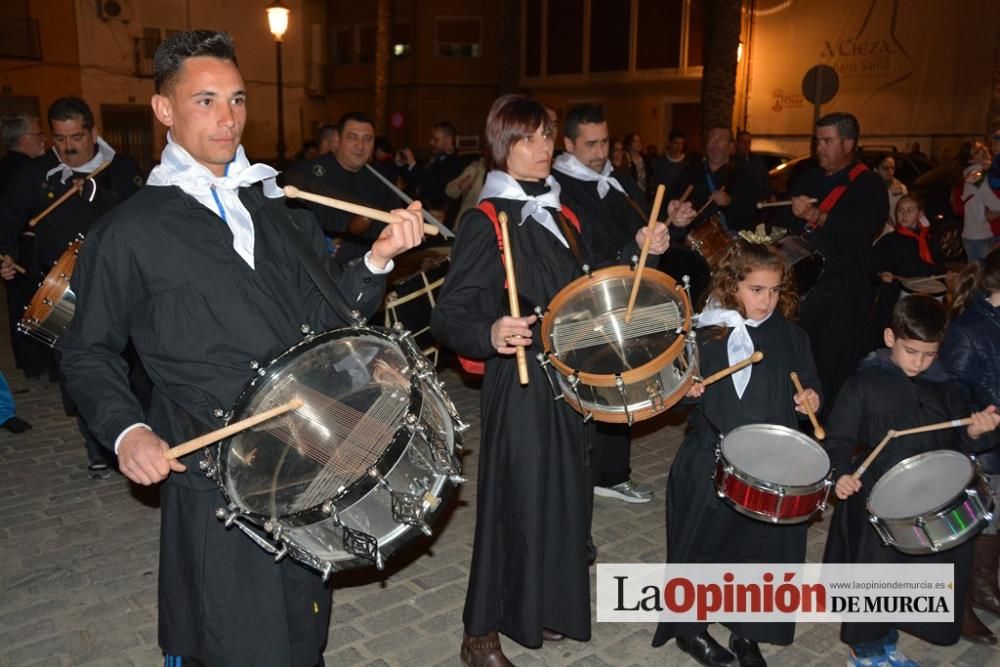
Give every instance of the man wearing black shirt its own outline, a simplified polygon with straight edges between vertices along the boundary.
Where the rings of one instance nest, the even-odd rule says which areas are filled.
[[[285,174],[285,182],[306,191],[324,195],[384,210],[396,208],[402,202],[365,166],[371,161],[375,144],[374,122],[362,112],[347,112],[337,122],[339,141],[333,152],[292,166]],[[342,266],[362,256],[371,244],[385,229],[384,223],[328,207],[299,200],[295,205],[311,210],[316,216],[325,232],[336,239],[338,247],[333,259]]]
[[[865,166],[855,155],[859,134],[857,118],[848,113],[831,113],[817,120],[816,133],[818,166],[804,173],[791,190],[792,204],[774,223],[803,234],[824,258],[823,272],[803,303],[799,320],[810,337],[820,379],[826,395],[833,398],[845,380],[853,374],[866,351],[868,323],[873,299],[873,286],[868,278],[873,242],[881,230],[888,215],[888,194],[880,177]]]
[[[591,268],[596,269],[613,264],[627,263],[642,252],[640,244],[647,236],[647,212],[626,193],[630,175],[613,171],[608,157],[609,143],[608,127],[602,112],[596,107],[583,105],[573,108],[567,114],[564,127],[565,152],[555,160],[552,173],[561,186],[560,199],[579,217]],[[595,494],[632,503],[644,503],[652,500],[652,492],[641,488],[630,479],[630,434],[627,425],[597,423],[593,445],[591,471]],[[669,244],[668,232],[662,223],[657,223],[653,232],[647,266],[656,267]],[[685,204],[674,218],[679,226],[687,225],[693,216],[690,204]]]
[[[0,134],[7,151],[0,160],[0,202],[5,188],[10,187],[19,174],[34,159],[45,154],[45,135],[42,131],[37,117],[25,114],[1,119]],[[46,347],[17,332],[17,324],[25,307],[29,304],[37,285],[37,280],[32,276],[18,274],[6,282],[8,311],[11,343],[16,365],[30,377],[40,377],[50,362],[51,353]],[[34,236],[25,235],[23,228],[17,238],[7,241],[12,247],[16,246],[19,255],[25,257],[30,255]]]

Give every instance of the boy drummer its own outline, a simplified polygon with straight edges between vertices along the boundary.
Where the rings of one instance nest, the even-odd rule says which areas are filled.
[[[935,359],[946,329],[947,315],[944,306],[929,296],[915,295],[900,299],[893,312],[891,324],[883,333],[887,348],[870,355],[839,392],[827,425],[828,437],[826,442],[832,465],[839,475],[835,489],[839,502],[833,518],[823,562],[880,563],[951,563],[955,565],[955,610],[962,610],[968,588],[972,556],[972,542],[937,553],[922,555],[907,555],[884,544],[868,524],[865,507],[869,491],[885,472],[907,457],[934,450],[958,450],[970,453],[991,448],[1000,417],[995,405],[973,414],[967,399],[958,386],[946,383],[947,376]],[[917,666],[896,648],[899,628],[934,644],[954,644],[960,637],[960,615],[950,623],[918,623],[894,625],[883,623],[843,623],[840,638],[851,647],[848,665],[869,667]],[[865,455],[890,431],[967,417],[972,412],[972,423],[966,428],[935,431],[893,439],[858,480],[851,475],[862,459],[851,458],[856,443],[862,443]]]

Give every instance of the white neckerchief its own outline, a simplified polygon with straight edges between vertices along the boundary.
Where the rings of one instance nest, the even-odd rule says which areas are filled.
[[[559,199],[560,187],[557,181],[549,174],[544,183],[550,187],[550,191],[533,198],[526,194],[518,182],[511,176],[504,171],[494,170],[488,173],[482,190],[479,197],[479,202],[489,198],[496,197],[526,202],[521,210],[521,224],[523,225],[529,218],[533,218],[554,236],[568,249],[569,245],[548,209],[552,208],[558,211],[562,208]]]
[[[225,177],[214,176],[204,165],[197,162],[185,149],[175,142],[168,132],[166,146],[161,155],[161,163],[151,171],[146,184],[153,186],[177,186],[223,219],[232,232],[234,251],[254,269],[254,230],[251,215],[239,198],[238,189],[262,181],[264,193],[268,198],[279,198],[283,194],[274,181],[279,172],[264,163],[250,164],[241,145],[237,148],[235,157],[226,166]]]
[[[603,199],[612,187],[625,195],[625,190],[617,179],[611,176],[612,168],[610,161],[606,160],[600,173],[585,165],[575,156],[567,152],[562,154],[556,158],[552,168],[578,180],[592,182],[596,181],[599,198]]]
[[[747,328],[749,326],[756,327],[768,320],[771,315],[761,320],[745,319],[738,311],[721,308],[718,302],[713,298],[708,301],[704,310],[698,317],[698,328],[709,326],[726,325],[732,329],[727,342],[727,354],[729,366],[733,365],[751,356],[754,351],[754,345]],[[731,375],[737,395],[741,399],[751,378],[752,364],[751,364]]]
[[[79,167],[74,168],[67,165],[63,162],[57,150],[53,146],[52,150],[60,164],[46,172],[46,180],[55,174],[60,174],[60,182],[63,184],[73,176],[74,172],[89,174],[105,164],[110,162],[114,159],[115,153],[114,149],[99,136],[96,141],[97,151],[93,158],[83,165]]]

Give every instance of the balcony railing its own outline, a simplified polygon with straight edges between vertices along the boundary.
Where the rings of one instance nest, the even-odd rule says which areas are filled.
[[[38,21],[33,18],[0,16],[0,57],[36,60],[42,60],[41,42]]]

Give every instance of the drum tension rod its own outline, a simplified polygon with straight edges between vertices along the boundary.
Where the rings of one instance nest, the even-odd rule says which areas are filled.
[[[551,363],[544,353],[537,353],[536,359],[542,368],[551,390],[554,397],[553,400],[557,401],[564,398],[564,394],[558,391],[556,384],[553,380],[550,369]]]
[[[621,373],[615,373],[615,383],[622,401],[628,426],[632,426],[634,422],[634,418],[633,415],[629,409],[628,402],[625,390],[625,383],[620,374]]]
[[[917,526],[926,538],[928,545],[934,553],[940,551],[940,546],[937,541],[930,533],[926,521],[923,516],[919,516],[916,520]]]

